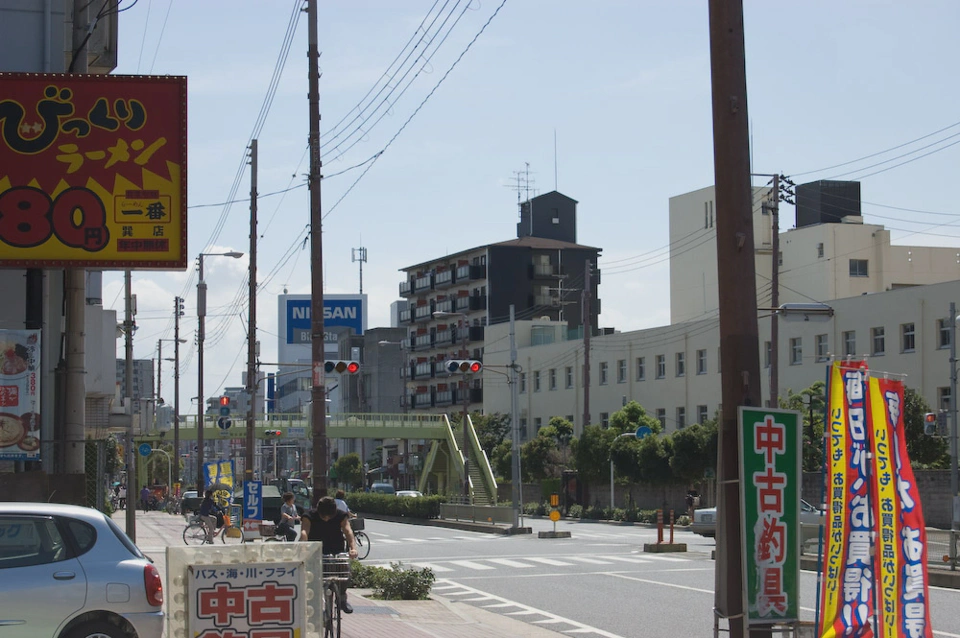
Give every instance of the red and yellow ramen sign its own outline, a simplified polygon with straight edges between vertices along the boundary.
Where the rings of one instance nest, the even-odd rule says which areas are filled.
[[[182,269],[186,267],[186,77],[159,77],[0,73],[0,267],[94,267],[135,269]]]

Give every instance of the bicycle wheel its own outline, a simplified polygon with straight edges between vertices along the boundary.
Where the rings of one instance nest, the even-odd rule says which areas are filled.
[[[219,534],[222,544],[235,545],[240,544],[244,542],[244,534],[242,528],[234,525],[224,526]]]
[[[340,638],[341,634],[341,616],[342,612],[341,605],[341,592],[339,583],[336,582],[331,585],[332,598],[331,621],[330,626],[331,630],[330,634],[331,638]]]
[[[184,543],[187,545],[202,545],[206,538],[206,532],[204,526],[199,523],[191,523],[184,529],[183,536]]]
[[[359,561],[365,559],[368,555],[370,551],[370,541],[368,536],[362,530],[354,533]]]
[[[333,634],[334,595],[334,589],[332,583],[326,583],[324,587],[323,616],[324,638],[332,638]]]

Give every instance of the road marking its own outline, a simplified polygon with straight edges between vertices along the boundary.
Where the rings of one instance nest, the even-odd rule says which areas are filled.
[[[402,543],[402,541],[394,539],[381,538],[383,539],[378,539],[378,543],[393,544]]]
[[[610,561],[587,557],[577,556],[567,556],[568,559],[580,562],[589,564],[602,565],[609,565],[612,563]]]
[[[549,558],[537,557],[526,557],[526,559],[532,561],[548,565],[555,566],[571,566],[572,563],[562,561]]]
[[[520,568],[531,568],[534,566],[529,564],[518,561],[513,560],[504,558],[489,558],[488,561],[491,562],[509,567]]]
[[[604,556],[599,556],[600,558],[636,564],[645,564],[649,562],[645,559],[624,556],[610,555],[602,555]]]
[[[437,573],[454,571],[453,569],[432,563],[411,562],[412,565],[420,569],[428,568]]]
[[[495,569],[494,567],[471,561],[467,560],[455,560],[449,562],[456,565],[470,569],[477,570],[491,570]]]
[[[662,561],[669,562],[686,562],[690,560],[686,558],[679,558],[670,556],[666,556],[659,554],[655,554],[651,553],[649,554],[644,554],[644,557],[649,559]]]
[[[402,540],[407,542],[416,543],[423,543],[428,542],[428,539],[420,538],[403,538]]]
[[[462,589],[464,595],[472,595],[488,597],[490,599],[499,601],[504,606],[516,606],[520,611],[514,612],[508,612],[502,615],[515,617],[541,615],[545,619],[532,622],[529,624],[539,624],[547,622],[551,624],[564,624],[571,625],[570,629],[556,628],[565,634],[592,634],[606,638],[623,638],[623,637],[555,614],[497,596],[451,581],[437,581],[436,585],[454,585]],[[484,605],[486,609],[492,605]],[[458,598],[458,602],[464,600]]]

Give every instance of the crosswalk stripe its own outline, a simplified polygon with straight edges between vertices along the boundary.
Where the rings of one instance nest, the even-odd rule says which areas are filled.
[[[382,538],[384,539],[377,539],[378,543],[393,544],[402,543],[402,541],[400,540]]]
[[[466,560],[455,560],[449,562],[456,565],[470,569],[477,570],[492,570],[496,568],[486,565],[472,561]]]
[[[590,564],[603,565],[608,565],[612,563],[609,561],[586,557],[576,556],[567,556],[568,559],[584,563]]]
[[[485,560],[508,567],[519,568],[529,568],[533,567],[533,565],[509,559],[501,558],[491,558]]]
[[[571,566],[571,563],[549,558],[537,557],[526,557],[526,560],[528,560],[548,565],[555,566]]]
[[[645,558],[662,561],[669,562],[688,562],[690,559],[661,555],[663,554],[654,554],[645,554]]]
[[[438,573],[443,572],[449,572],[454,571],[453,569],[432,563],[412,562],[411,564],[419,569],[429,568],[434,572]]]
[[[611,560],[636,564],[644,564],[648,562],[647,560],[638,558],[624,556],[608,555],[603,556],[599,556],[602,558]]]
[[[428,539],[420,538],[403,538],[402,540],[407,542],[416,543],[421,543],[428,542]]]

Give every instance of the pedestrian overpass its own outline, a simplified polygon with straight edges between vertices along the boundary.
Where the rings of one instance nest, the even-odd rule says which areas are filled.
[[[452,427],[447,414],[344,413],[326,416],[327,439],[373,439],[428,440],[429,447],[418,475],[418,485],[440,494],[459,495],[467,478],[471,501],[477,504],[496,504],[497,484],[488,460],[481,447],[471,420],[467,417],[467,442],[464,446],[462,426]],[[255,438],[264,442],[299,440],[312,445],[311,424],[302,414],[272,414],[255,420]],[[209,416],[204,426],[204,442],[243,438],[246,434],[246,421],[241,419],[233,419],[230,429],[222,429]],[[181,441],[191,442],[197,439],[196,415],[181,415],[179,433]],[[142,443],[171,443],[174,435],[170,432],[134,436],[135,445]],[[468,467],[469,476],[464,477],[465,453],[469,461]],[[268,433],[280,431],[279,437]]]

